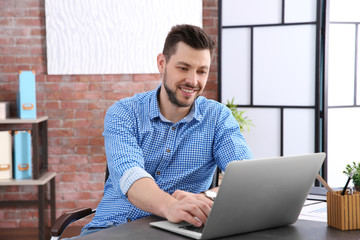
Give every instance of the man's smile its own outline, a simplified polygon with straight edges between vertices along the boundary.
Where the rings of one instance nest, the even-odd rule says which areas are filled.
[[[185,96],[191,96],[199,90],[199,88],[195,88],[183,86],[180,86],[179,88]]]

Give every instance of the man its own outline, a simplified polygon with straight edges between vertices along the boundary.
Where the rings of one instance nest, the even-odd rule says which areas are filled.
[[[240,131],[236,121],[227,107],[215,101],[200,96],[204,89],[209,75],[211,61],[214,49],[214,43],[208,34],[198,27],[190,25],[177,25],[171,29],[166,39],[163,51],[157,58],[157,63],[162,83],[157,89],[149,92],[137,94],[130,98],[122,99],[108,109],[105,119],[104,128],[105,148],[110,175],[105,185],[103,198],[91,223],[84,227],[83,234],[148,216],[152,214],[163,217],[172,222],[186,221],[196,226],[200,226],[207,220],[213,201],[201,193],[209,188],[216,166],[224,170],[229,162],[239,160],[251,158],[251,153]]]

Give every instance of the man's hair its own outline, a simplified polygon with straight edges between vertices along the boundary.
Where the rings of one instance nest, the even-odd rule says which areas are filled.
[[[212,58],[212,56],[215,48],[215,44],[210,35],[206,33],[203,29],[197,26],[184,24],[182,25],[177,25],[172,27],[166,38],[163,50],[163,54],[165,57],[167,62],[169,61],[171,56],[175,54],[177,49],[177,45],[180,41],[184,43],[195,49],[200,50],[209,49]]]

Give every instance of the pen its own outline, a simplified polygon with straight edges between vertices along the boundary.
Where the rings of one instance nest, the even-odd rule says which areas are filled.
[[[345,185],[341,194],[342,195],[344,195],[346,191],[348,185],[355,172],[353,169],[349,175],[348,179]]]

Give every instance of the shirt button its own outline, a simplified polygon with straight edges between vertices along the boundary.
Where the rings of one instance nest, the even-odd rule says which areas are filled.
[[[173,125],[172,130],[175,130],[177,128],[174,126]]]
[[[160,175],[160,171],[156,171],[158,172],[155,174]]]
[[[166,152],[169,153],[170,153],[170,149],[167,149]]]

